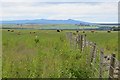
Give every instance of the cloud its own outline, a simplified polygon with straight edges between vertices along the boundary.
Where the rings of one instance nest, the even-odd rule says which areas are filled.
[[[117,22],[117,15],[118,11],[116,10],[118,10],[116,5],[118,4],[116,3],[110,3],[112,2],[106,3],[107,2],[101,3],[100,2],[98,3],[93,2],[95,3],[49,3],[33,2],[28,2],[30,3],[26,2],[3,2],[2,7],[2,11],[3,15],[2,13],[3,20],[7,20],[22,19],[34,19],[38,18],[51,19],[71,19],[69,18],[73,19],[89,21],[98,22],[103,22],[101,21],[110,22]],[[33,0],[29,0],[31,1]]]
[[[118,2],[120,0],[0,0],[3,2]]]

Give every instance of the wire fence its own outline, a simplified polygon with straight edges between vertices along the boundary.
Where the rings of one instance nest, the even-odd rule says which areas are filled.
[[[107,55],[104,53],[104,49],[100,48],[96,45],[97,44],[88,40],[87,40],[86,36],[87,38],[86,34],[83,35],[70,32],[68,32],[67,31],[66,36],[69,41],[72,48],[76,48],[80,49],[81,52],[83,52],[87,49],[90,49],[90,52],[86,52],[89,53],[85,56],[87,56],[86,63],[86,64],[90,65],[92,72],[92,74],[95,76],[91,78],[101,78],[99,79],[104,78],[112,79],[115,78],[120,79],[120,61],[117,59],[115,54],[113,53],[109,55]]]

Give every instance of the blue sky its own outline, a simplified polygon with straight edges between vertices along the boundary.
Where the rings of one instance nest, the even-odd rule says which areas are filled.
[[[1,0],[1,4],[2,4],[0,11],[0,18],[2,18],[2,20],[15,20],[32,19],[53,19],[57,20],[62,19],[72,19],[84,21],[93,22],[111,22],[118,22],[118,0],[68,0],[70,1],[66,0],[28,0],[30,1],[26,0]]]

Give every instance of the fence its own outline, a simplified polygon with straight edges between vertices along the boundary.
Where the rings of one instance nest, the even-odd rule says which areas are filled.
[[[90,65],[92,72],[92,73],[94,76],[94,78],[98,78],[102,79],[103,78],[114,79],[114,78],[119,80],[120,78],[120,60],[119,62],[117,58],[116,60],[116,56],[113,52],[111,55],[107,55],[104,53],[104,49],[97,48],[99,47],[95,44],[97,43],[92,42],[87,40],[86,35],[86,34],[83,35],[75,33],[69,32],[67,32],[66,35],[67,39],[69,39],[71,47],[73,48],[77,48],[80,49],[81,52],[85,51],[86,48],[89,48],[90,49],[89,56],[87,53],[87,57],[86,64]]]

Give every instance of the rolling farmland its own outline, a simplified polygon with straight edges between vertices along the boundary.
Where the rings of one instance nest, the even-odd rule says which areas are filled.
[[[8,29],[3,29],[2,32],[2,47],[3,51],[2,58],[2,66],[4,66],[2,69],[2,77],[5,78],[87,78],[94,77],[94,75],[92,73],[90,65],[86,63],[86,58],[87,60],[88,56],[85,56],[90,54],[89,50],[88,50],[81,52],[80,49],[73,47],[71,47],[71,46],[68,39],[66,37],[66,33],[69,32],[76,33],[76,31],[70,30],[64,30],[60,32],[58,32],[55,30],[22,30],[16,29],[8,31]],[[84,33],[81,31],[80,30],[79,34],[86,34],[88,40],[89,40],[96,43],[99,48],[103,48],[105,53],[106,54],[110,54],[115,53],[117,59],[118,49],[118,32],[113,32],[109,33],[106,31],[96,31],[93,33],[90,31],[85,31],[85,33]],[[36,37],[38,40],[38,42],[35,41]]]

